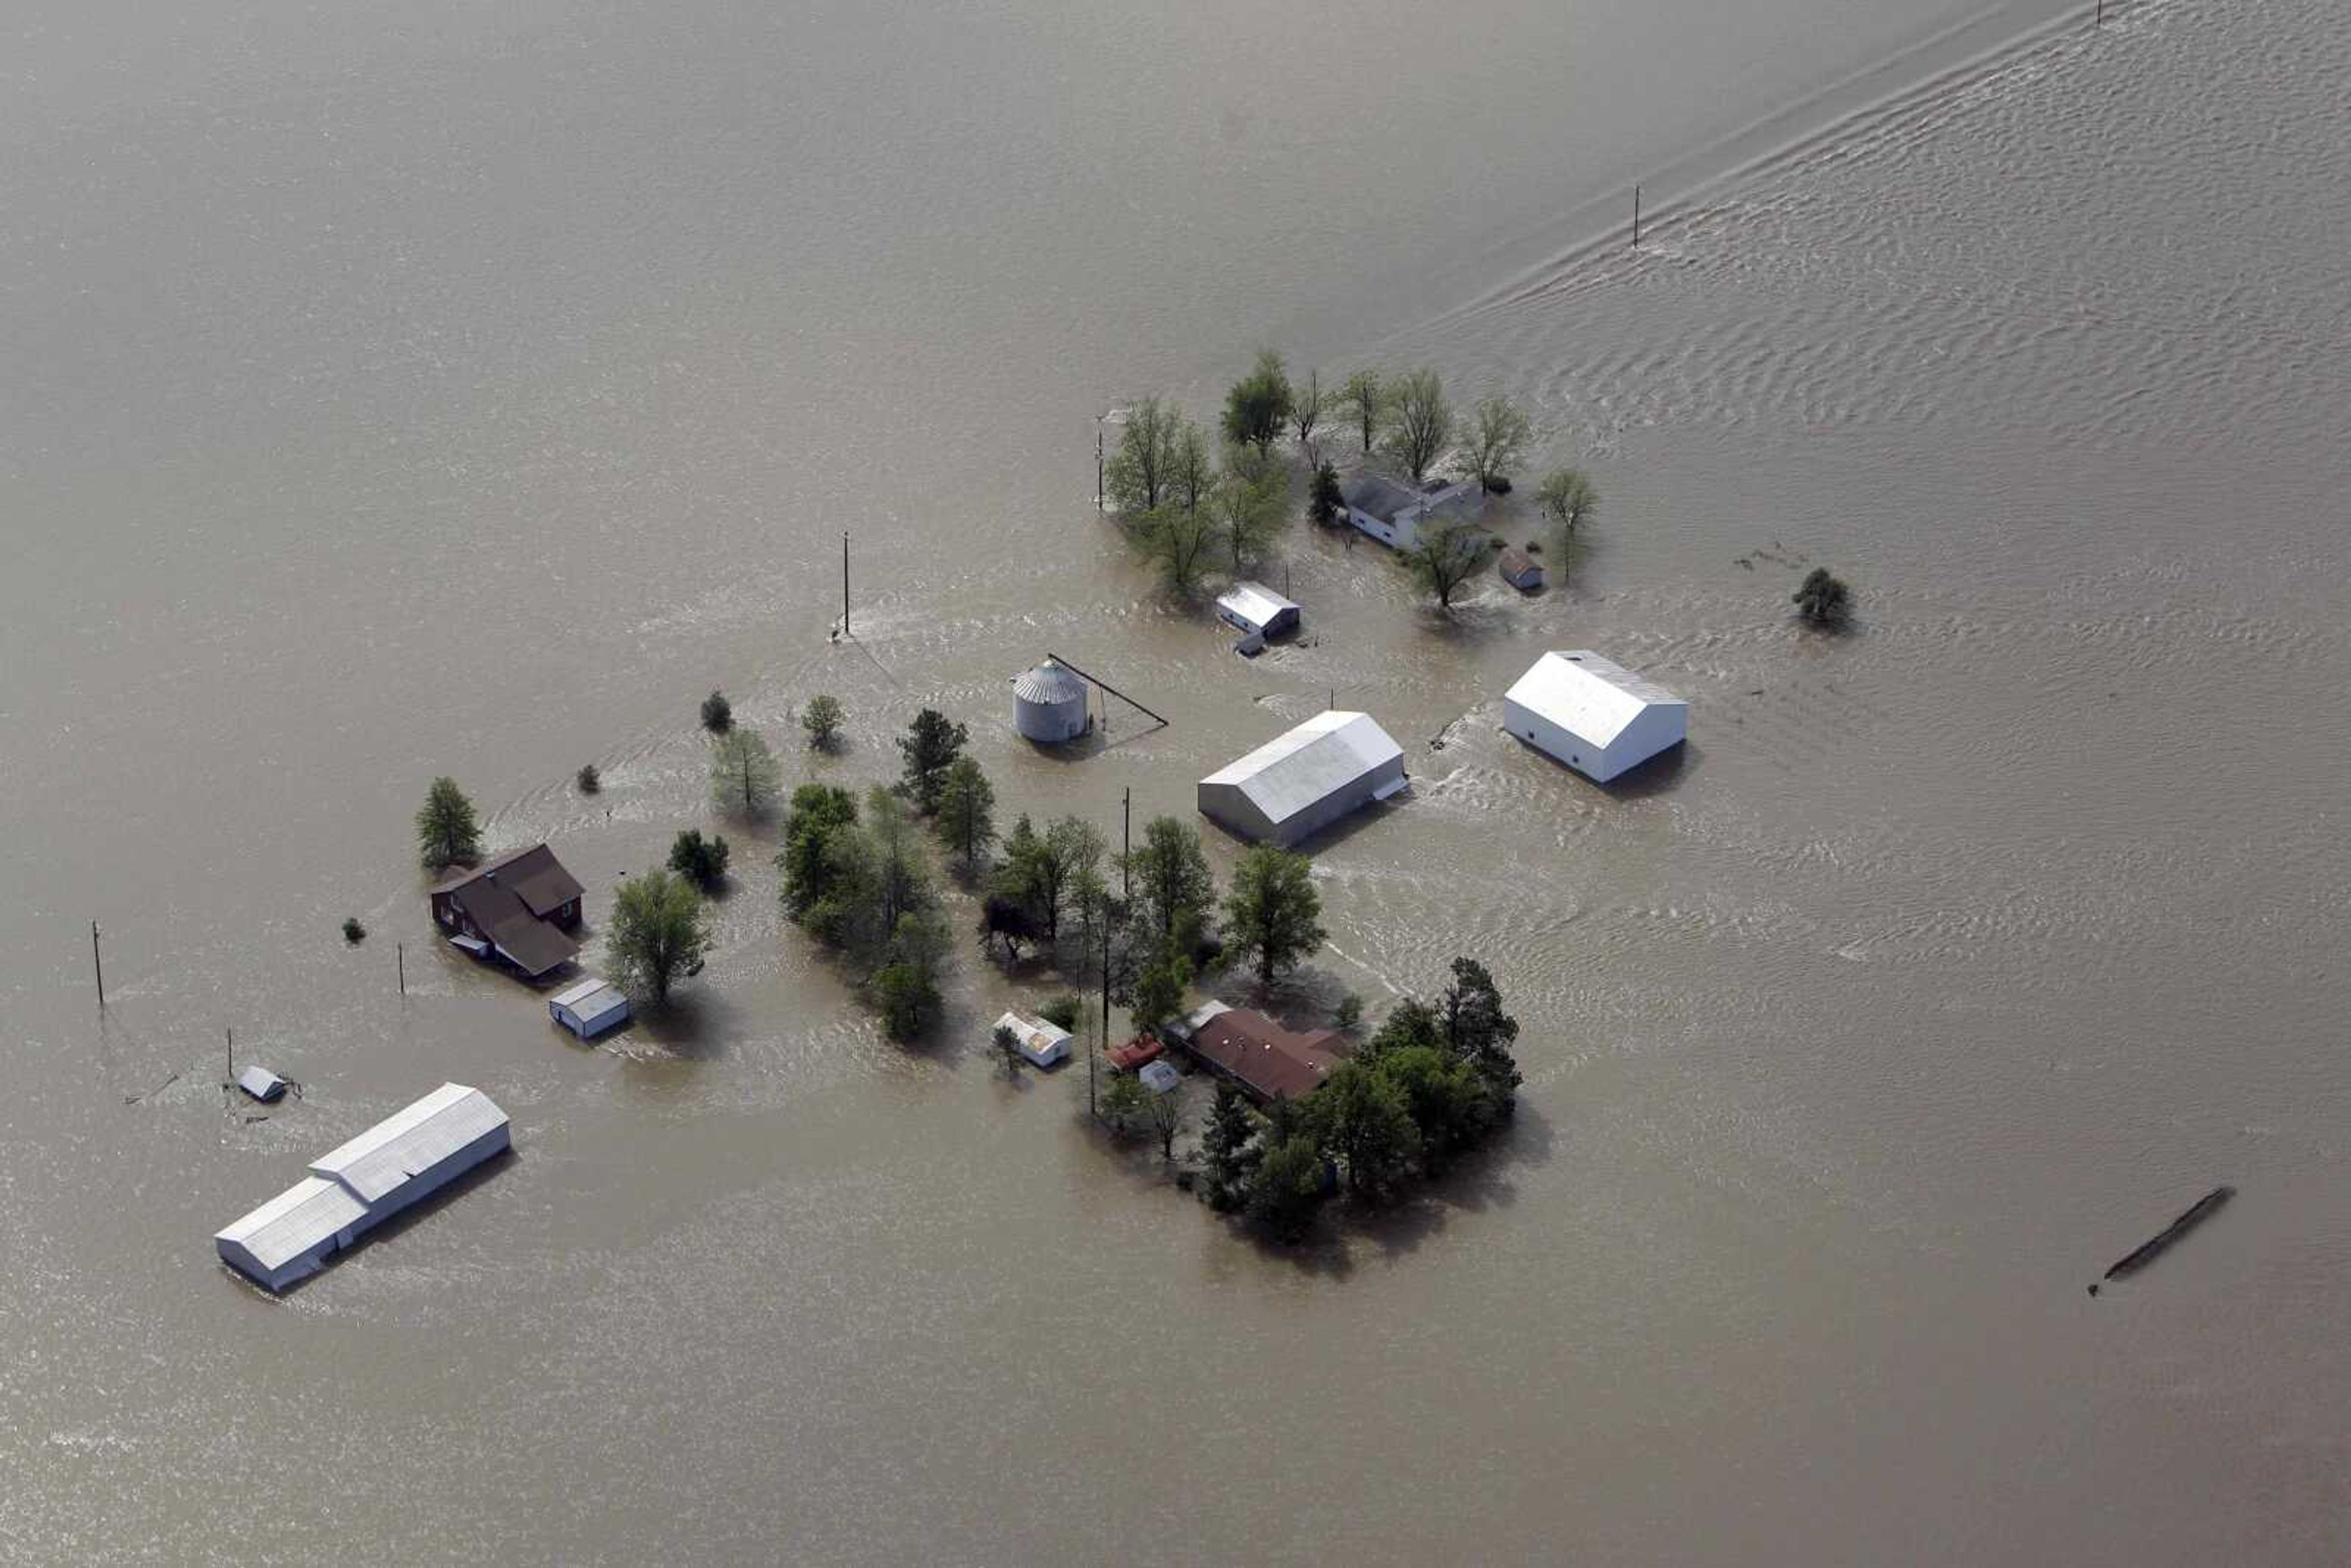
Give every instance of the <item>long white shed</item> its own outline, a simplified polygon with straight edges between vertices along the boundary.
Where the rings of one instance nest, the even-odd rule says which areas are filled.
[[[330,1254],[351,1245],[360,1233],[444,1186],[510,1146],[509,1118],[485,1093],[466,1085],[447,1083],[312,1163],[306,1178],[214,1235],[220,1258],[275,1292],[320,1270]]]
[[[1066,1060],[1070,1053],[1073,1036],[1048,1019],[1032,1019],[1008,1010],[998,1019],[996,1027],[1010,1030],[1015,1035],[1021,1055],[1033,1065],[1043,1068]]]
[[[1510,687],[1504,699],[1504,727],[1516,737],[1599,782],[1606,782],[1686,739],[1688,705],[1685,699],[1592,650],[1548,651]]]
[[[1241,837],[1290,846],[1374,801],[1389,798],[1408,786],[1401,747],[1373,719],[1364,713],[1332,710],[1319,714],[1202,780],[1197,787],[1198,810]]]

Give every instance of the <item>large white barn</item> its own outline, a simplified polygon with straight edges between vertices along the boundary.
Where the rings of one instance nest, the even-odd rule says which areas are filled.
[[[224,1260],[274,1292],[319,1270],[330,1254],[351,1245],[360,1233],[437,1190],[509,1146],[509,1118],[486,1094],[467,1085],[445,1084],[311,1164],[309,1176],[215,1234],[216,1250]]]
[[[1408,785],[1401,747],[1365,713],[1324,711],[1198,782],[1198,810],[1242,838],[1290,846],[1374,800],[1387,799]]]
[[[1592,650],[1546,652],[1509,691],[1504,700],[1504,724],[1509,732],[1599,782],[1605,782],[1687,739],[1687,701]]]

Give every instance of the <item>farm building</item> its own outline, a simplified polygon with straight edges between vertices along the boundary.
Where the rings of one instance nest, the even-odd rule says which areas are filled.
[[[1164,1041],[1150,1034],[1143,1034],[1104,1053],[1106,1061],[1114,1071],[1135,1071],[1157,1060],[1164,1054],[1165,1048]]]
[[[601,977],[589,977],[549,998],[549,1011],[553,1019],[585,1041],[626,1021],[631,1015],[627,997]]]
[[[1087,682],[1059,662],[1049,658],[1016,678],[1013,683],[1015,725],[1019,733],[1031,741],[1045,744],[1060,744],[1081,737],[1089,727]]]
[[[1367,714],[1333,710],[1320,714],[1198,782],[1198,810],[1242,838],[1290,846],[1367,804],[1391,797],[1408,785],[1401,747]]]
[[[257,1065],[250,1064],[237,1070],[234,1079],[237,1087],[255,1100],[263,1103],[272,1103],[283,1097],[289,1086],[288,1082],[275,1072]]]
[[[1543,566],[1524,552],[1512,549],[1505,549],[1499,558],[1498,569],[1501,577],[1513,588],[1524,592],[1531,592],[1544,588],[1546,578]]]
[[[1301,608],[1293,601],[1250,580],[1239,582],[1216,601],[1218,617],[1241,632],[1269,638],[1298,629]]]
[[[1174,1091],[1180,1086],[1181,1076],[1173,1065],[1165,1060],[1158,1060],[1144,1065],[1138,1073],[1139,1080],[1154,1094],[1164,1094]]]
[[[583,889],[543,842],[478,868],[461,872],[430,891],[433,917],[455,944],[480,957],[500,957],[527,977],[538,978],[574,958],[580,944],[566,933],[580,924]]]
[[[1318,1089],[1331,1070],[1344,1059],[1343,1038],[1334,1030],[1291,1031],[1261,1013],[1210,1003],[1168,1030],[1178,1044],[1218,1076],[1228,1079],[1261,1103],[1278,1098],[1300,1099]]]
[[[1370,468],[1360,469],[1342,484],[1342,497],[1348,522],[1363,533],[1399,550],[1415,547],[1421,524],[1436,517],[1474,518],[1482,506],[1483,491],[1473,482],[1430,477],[1416,487]]]
[[[1504,726],[1511,734],[1599,782],[1607,782],[1640,763],[1686,740],[1687,708],[1686,700],[1593,652],[1579,650],[1546,652],[1510,690],[1504,700]]]
[[[1067,1060],[1073,1036],[1050,1020],[1026,1019],[1008,1010],[997,1020],[996,1028],[1010,1030],[1018,1041],[1021,1055],[1033,1065],[1042,1068]]]
[[[453,1082],[444,1085],[312,1163],[309,1176],[215,1234],[216,1249],[223,1260],[271,1291],[280,1291],[322,1268],[329,1254],[351,1245],[359,1235],[511,1146],[507,1115],[478,1090]]]

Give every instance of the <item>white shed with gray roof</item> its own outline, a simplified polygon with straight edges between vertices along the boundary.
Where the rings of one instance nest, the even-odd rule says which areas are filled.
[[[1300,623],[1301,607],[1295,602],[1254,580],[1242,580],[1217,600],[1217,612],[1223,621],[1241,631],[1270,637],[1296,629]]]
[[[222,1259],[274,1291],[320,1270],[329,1254],[350,1245],[359,1234],[444,1186],[510,1146],[509,1122],[505,1113],[477,1089],[453,1082],[445,1084],[311,1164],[309,1176],[214,1235],[216,1249]]]
[[[1198,782],[1198,810],[1242,838],[1291,846],[1369,803],[1390,797],[1408,786],[1401,747],[1373,719],[1363,713],[1332,710],[1318,715]]]
[[[1685,699],[1591,650],[1546,652],[1509,691],[1504,699],[1504,727],[1513,735],[1599,782],[1606,782],[1686,739],[1688,705]]]

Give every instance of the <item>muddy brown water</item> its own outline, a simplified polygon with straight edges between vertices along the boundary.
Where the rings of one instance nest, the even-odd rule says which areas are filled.
[[[123,6],[32,7],[8,49],[0,413],[0,953],[12,1092],[0,1101],[0,1557],[11,1562],[613,1561],[2340,1562],[2351,1549],[2340,1298],[2351,1233],[2343,1168],[2346,459],[2351,189],[2326,138],[2344,116],[2351,35],[2315,0],[2147,5],[1967,64],[2052,13],[1784,0],[1725,19],[1682,7],[1370,7],[583,8],[369,13],[261,4],[161,25]],[[1487,958],[1523,1021],[1524,1113],[1507,1143],[1403,1212],[1269,1253],[1087,1134],[1081,1072],[1003,1081],[982,1051],[987,1018],[1051,983],[962,960],[941,1040],[899,1050],[776,914],[766,831],[741,830],[716,956],[672,1017],[580,1049],[528,994],[433,946],[407,822],[432,774],[463,779],[499,847],[552,839],[601,915],[615,880],[709,817],[692,711],[713,685],[771,736],[818,689],[848,706],[850,748],[793,772],[864,784],[922,705],[963,717],[1007,813],[1189,814],[1193,779],[1329,701],[1371,710],[1407,747],[1415,790],[1319,848],[1330,941],[1283,1005],[1433,988],[1456,951]],[[1091,420],[1108,399],[1161,386],[1202,412],[1260,340],[1330,368],[1416,362],[1528,401],[1605,504],[1566,585],[1427,614],[1379,549],[1293,528],[1280,552],[1309,635],[1251,664],[1205,615],[1167,607],[1092,509]],[[515,1116],[516,1158],[275,1302],[220,1269],[207,1238],[327,1148],[446,1077],[483,1085]],[[1499,692],[1544,647],[1598,646],[1694,699],[1686,753],[1603,792],[1498,733]],[[1006,681],[1050,649],[1130,689],[1173,721],[1066,758],[1014,740]],[[2098,1270],[2221,1179],[2239,1199],[2143,1275],[2087,1297]],[[1635,176],[1682,172],[1641,253],[1578,245]],[[307,1092],[256,1121],[219,1096],[224,1028]],[[1802,633],[1784,601],[1814,562],[1860,591],[1850,637]],[[841,530],[856,534],[855,643],[828,643]],[[89,995],[89,920],[104,922],[110,1007]]]

